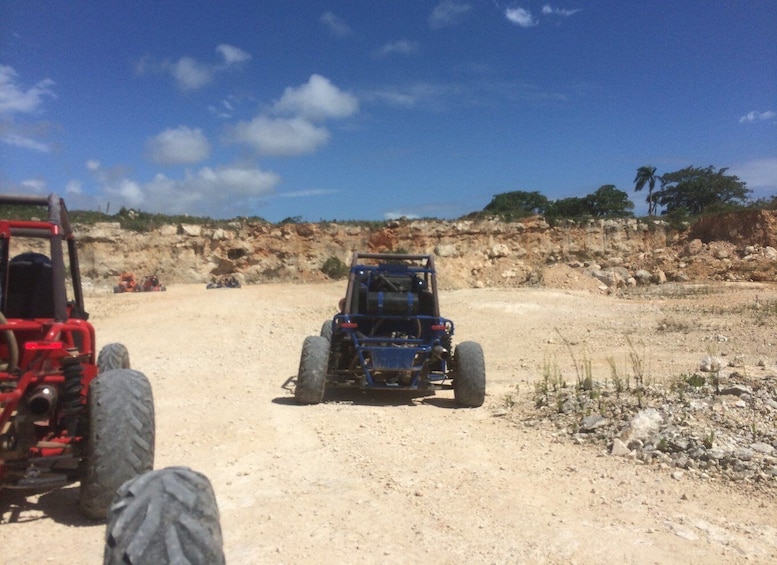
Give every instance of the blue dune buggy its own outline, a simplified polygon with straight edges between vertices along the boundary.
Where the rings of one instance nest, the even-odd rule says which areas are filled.
[[[477,342],[467,341],[458,344],[451,356],[454,325],[452,321],[440,316],[434,257],[429,255],[363,253],[355,252],[352,258],[347,292],[340,304],[340,312],[322,325],[320,335],[307,337],[303,344],[294,397],[299,404],[317,404],[323,400],[327,386],[354,386],[359,388],[432,391],[453,387],[456,403],[464,407],[477,407],[483,405],[485,394],[485,363],[482,349]]]

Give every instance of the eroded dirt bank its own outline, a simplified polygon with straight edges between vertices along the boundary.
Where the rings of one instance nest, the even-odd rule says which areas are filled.
[[[586,278],[601,286],[615,288],[632,284],[646,285],[674,281],[678,282],[729,281],[768,281],[777,278],[777,245],[773,234],[777,232],[777,213],[765,210],[751,210],[707,217],[679,231],[661,219],[594,219],[577,223],[565,221],[552,226],[539,216],[508,222],[495,219],[425,220],[401,220],[370,224],[304,223],[275,224],[236,220],[221,227],[193,224],[163,225],[141,232],[120,229],[118,222],[77,226],[82,273],[90,284],[113,286],[123,271],[133,271],[138,277],[157,275],[164,284],[204,283],[214,276],[233,275],[244,283],[293,282],[322,282],[330,279],[322,270],[327,261],[338,260],[349,266],[352,251],[434,253],[446,288],[537,286],[545,282],[548,266],[562,266],[573,271],[571,277]]]

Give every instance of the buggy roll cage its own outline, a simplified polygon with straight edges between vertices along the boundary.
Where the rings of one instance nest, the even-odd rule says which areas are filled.
[[[423,383],[444,381],[447,377],[446,368],[450,337],[454,332],[453,322],[440,316],[434,260],[433,255],[370,253],[353,252],[348,287],[341,312],[333,318],[333,331],[351,345],[363,375],[363,384],[370,387],[416,389]],[[381,384],[376,378],[377,374],[388,372],[408,379],[401,386],[395,380]],[[354,376],[354,366],[335,370],[336,379]],[[433,362],[440,363],[440,369],[430,370]]]
[[[50,255],[53,285],[54,320],[58,322],[66,322],[68,318],[68,307],[65,281],[66,277],[66,269],[64,257],[63,244],[67,243],[70,277],[71,275],[74,297],[73,310],[80,313],[85,317],[84,303],[75,238],[64,201],[54,193],[46,197],[15,195],[0,195],[0,206],[38,206],[47,208],[48,218],[46,222],[27,220],[0,220],[0,310],[6,312],[9,266],[9,241],[12,236],[47,239],[50,241]]]
[[[421,280],[432,301],[428,308],[427,316],[440,317],[437,293],[437,282],[433,255],[408,254],[363,253],[354,252],[352,258],[349,284],[346,292],[344,314],[358,314],[358,310],[360,286],[359,279],[377,277],[390,276],[392,272],[392,262],[397,264],[396,272],[400,275],[415,275]],[[380,261],[376,265],[365,264],[363,260]],[[416,261],[416,265],[403,263]]]

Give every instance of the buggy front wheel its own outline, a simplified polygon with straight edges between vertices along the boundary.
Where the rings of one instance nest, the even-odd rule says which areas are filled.
[[[322,401],[325,393],[330,341],[323,336],[309,336],[304,339],[295,391],[295,401],[300,404],[317,404]]]
[[[484,354],[481,347],[477,342],[466,341],[461,343],[456,347],[453,358],[453,368],[454,374],[453,381],[455,401],[462,407],[479,407],[484,403],[486,382]]]
[[[122,343],[109,343],[102,348],[98,356],[98,374],[103,373],[109,370],[118,369],[130,369],[130,363],[128,349]]]
[[[320,332],[320,336],[325,337],[329,341],[331,341],[334,331],[334,321],[330,319],[324,321],[321,328]]]

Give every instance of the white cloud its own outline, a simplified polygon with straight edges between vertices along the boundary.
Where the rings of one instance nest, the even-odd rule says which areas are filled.
[[[127,167],[120,165],[107,168],[103,168],[101,162],[94,160],[89,160],[86,164],[87,169],[94,180],[104,186],[118,186],[119,182],[127,178],[129,173]]]
[[[245,62],[251,60],[251,55],[239,48],[228,44],[221,44],[216,47],[216,51],[221,54],[224,59],[225,64],[229,66]]]
[[[367,92],[362,96],[369,102],[379,101],[393,106],[409,108],[421,105],[435,112],[446,108],[454,100],[461,102],[466,94],[461,85],[456,83],[438,83],[421,82],[405,85],[393,85],[382,89]]]
[[[196,90],[213,81],[213,70],[211,66],[200,63],[192,58],[188,57],[183,57],[176,63],[172,65],[171,72],[179,87],[184,90]]]
[[[753,123],[763,121],[767,121],[774,120],[777,116],[777,112],[773,111],[766,111],[762,112],[756,111],[752,111],[739,118],[739,123]]]
[[[394,54],[407,55],[414,53],[418,50],[418,45],[416,42],[405,39],[401,39],[386,44],[380,47],[375,53],[380,57]]]
[[[232,101],[235,98],[231,96],[222,100],[219,105],[208,105],[208,111],[212,114],[219,118],[224,119],[229,119],[233,117],[233,113],[235,109],[235,106]]]
[[[137,182],[127,179],[122,179],[115,188],[108,192],[112,192],[121,198],[131,207],[140,207],[145,201],[144,193],[141,186]]]
[[[27,191],[40,194],[41,193],[45,193],[47,190],[47,185],[45,181],[40,179],[29,179],[21,182],[20,185],[24,191]]]
[[[351,30],[345,21],[329,11],[328,11],[321,15],[320,22],[328,29],[331,34],[337,37],[345,37],[351,34]]]
[[[454,25],[461,21],[471,9],[471,4],[455,0],[444,0],[436,5],[429,17],[429,25],[434,29],[438,29]]]
[[[144,57],[136,63],[135,68],[136,74],[141,75],[148,73],[165,74],[170,73],[175,80],[177,85],[181,90],[188,91],[197,90],[213,82],[218,74],[240,67],[253,58],[250,54],[236,46],[225,44],[220,44],[215,49],[222,62],[214,63],[203,62],[189,56],[181,57],[177,62],[163,61],[155,61],[149,56]]]
[[[55,83],[49,79],[40,80],[34,87],[25,88],[18,83],[16,71],[11,66],[0,65],[0,115],[11,115],[16,113],[29,114],[37,112],[40,108],[45,97],[55,97],[52,88]]]
[[[155,163],[166,166],[195,163],[210,157],[211,147],[206,137],[200,129],[192,129],[185,126],[181,126],[175,129],[168,129],[160,133],[146,142],[146,150],[149,157]]]
[[[569,97],[563,92],[545,90],[533,83],[510,80],[505,81],[485,79],[465,82],[453,82],[445,83],[423,82],[400,85],[387,85],[382,88],[360,93],[360,97],[365,104],[382,103],[401,108],[422,108],[434,112],[449,111],[453,108],[472,107],[482,107],[487,104],[526,102],[533,104],[549,102],[554,103],[565,103]]]
[[[82,183],[77,180],[71,180],[66,183],[65,188],[65,192],[68,194],[79,195],[83,193],[82,187]]]
[[[159,65],[153,62],[153,61],[149,55],[145,55],[135,62],[134,67],[135,74],[138,76],[142,76],[149,72],[158,72],[161,70]]]
[[[407,219],[411,220],[425,218],[434,218],[459,216],[464,212],[469,210],[463,202],[455,201],[449,201],[444,198],[427,203],[419,202],[406,205],[396,206],[383,212],[384,219],[391,220]]]
[[[20,124],[15,121],[18,115],[35,115],[40,113],[46,97],[56,97],[53,91],[54,82],[47,78],[30,87],[23,86],[19,82],[17,72],[11,67],[6,65],[0,65],[0,143],[45,154],[51,150],[50,145],[35,138],[44,136],[49,129],[48,125],[44,123],[30,124]]]
[[[259,116],[248,122],[240,122],[232,129],[229,140],[250,145],[259,155],[290,156],[314,152],[319,147],[329,142],[330,134],[326,128],[319,127],[302,117],[290,118],[271,118],[264,116]]]
[[[554,8],[548,4],[547,4],[542,7],[542,15],[554,15],[558,16],[567,17],[571,16],[583,10],[581,9],[568,9]]]
[[[418,101],[418,97],[415,92],[408,91],[404,91],[397,89],[374,90],[366,95],[369,100],[378,100],[393,106],[404,107],[413,107]]]
[[[408,219],[406,220],[420,219],[419,215],[411,213],[407,213],[400,211],[388,211],[383,214],[385,220],[393,220]]]
[[[232,118],[231,112],[222,109],[218,107],[213,105],[209,105],[208,110],[211,114],[221,119],[228,119]]]
[[[538,25],[538,20],[532,15],[530,11],[522,8],[507,8],[505,11],[505,17],[511,22],[521,27],[527,28]]]
[[[249,121],[242,121],[227,130],[225,137],[226,141],[250,145],[259,155],[288,156],[311,153],[329,141],[331,133],[324,127],[315,124],[330,118],[345,118],[359,111],[358,99],[353,95],[337,88],[325,77],[315,74],[306,83],[298,87],[287,87],[280,99],[269,110],[275,117],[266,114],[260,115]]]
[[[187,176],[184,182],[202,193],[215,194],[225,192],[232,196],[256,196],[265,195],[271,192],[280,179],[276,173],[264,171],[258,168],[250,168],[230,166],[213,169],[208,167],[203,168],[195,175]]]
[[[105,193],[118,200],[120,205],[152,211],[162,211],[173,214],[188,213],[212,216],[221,213],[225,216],[233,216],[241,212],[241,203],[247,198],[262,197],[273,193],[275,186],[280,182],[280,178],[276,173],[264,171],[258,168],[237,165],[216,168],[204,167],[195,172],[189,171],[180,179],[173,179],[163,174],[158,174],[149,182],[141,183],[125,178],[104,187]]]
[[[306,83],[296,88],[290,87],[286,88],[282,97],[272,106],[275,113],[297,115],[310,120],[322,120],[328,118],[344,118],[356,113],[359,109],[358,99],[353,95],[338,88],[330,82],[327,78],[314,73]]]
[[[44,153],[48,153],[50,151],[50,147],[46,144],[37,141],[31,138],[12,132],[1,135],[0,140],[5,144]]]
[[[735,175],[747,184],[748,188],[757,188],[777,190],[777,157],[755,159],[736,166],[732,166],[729,172]]]
[[[329,189],[308,189],[304,190],[300,190],[282,193],[277,196],[287,198],[294,198],[316,196],[328,195],[335,194],[340,192],[339,190]]]

